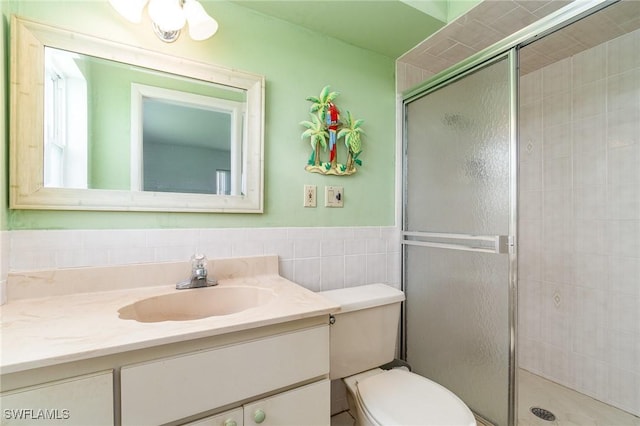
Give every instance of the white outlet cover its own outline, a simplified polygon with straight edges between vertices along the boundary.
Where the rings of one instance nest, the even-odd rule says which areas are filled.
[[[304,199],[303,206],[306,207],[316,207],[317,204],[316,187],[315,185],[304,185]]]

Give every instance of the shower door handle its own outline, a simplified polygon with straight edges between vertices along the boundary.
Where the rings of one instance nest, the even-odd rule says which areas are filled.
[[[512,253],[515,246],[515,237],[507,235],[478,235],[447,233],[421,232],[403,231],[403,237],[402,244],[438,248],[479,252],[497,254],[503,254]]]

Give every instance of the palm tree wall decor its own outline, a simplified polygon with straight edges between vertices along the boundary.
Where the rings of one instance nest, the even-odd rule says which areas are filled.
[[[310,172],[331,175],[345,176],[353,174],[357,171],[356,165],[361,166],[363,162],[358,158],[362,152],[362,136],[365,132],[362,128],[363,119],[355,120],[349,111],[345,110],[346,121],[340,122],[340,112],[334,102],[340,93],[330,91],[330,86],[325,86],[317,97],[313,95],[305,99],[313,103],[310,108],[310,120],[299,122],[305,129],[301,136],[305,139],[309,138],[312,150],[305,169]],[[344,143],[347,150],[347,160],[345,164],[338,163],[337,141],[344,138]],[[326,152],[329,147],[329,161],[321,161],[321,150]]]

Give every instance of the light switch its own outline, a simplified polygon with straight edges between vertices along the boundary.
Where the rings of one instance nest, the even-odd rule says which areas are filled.
[[[343,187],[339,186],[325,186],[325,207],[343,207],[344,201],[344,192]]]

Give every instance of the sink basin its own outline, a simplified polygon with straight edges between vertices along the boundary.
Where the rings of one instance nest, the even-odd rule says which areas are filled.
[[[216,316],[224,316],[240,312],[266,304],[276,297],[275,292],[269,289],[247,286],[231,286],[227,287],[220,286],[183,290],[178,290],[173,293],[143,299],[119,309],[119,318],[134,320],[141,322],[182,321],[199,319]]]

